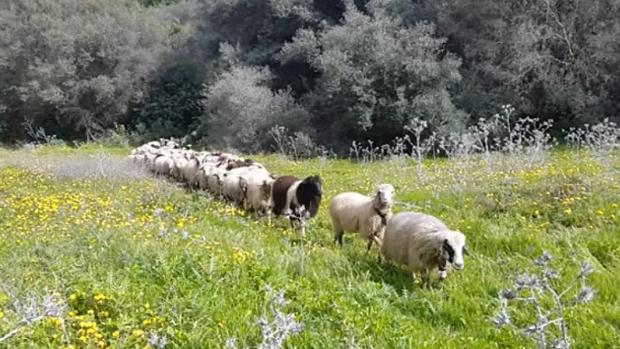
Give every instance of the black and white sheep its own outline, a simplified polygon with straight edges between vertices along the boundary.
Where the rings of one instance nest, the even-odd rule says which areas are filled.
[[[303,222],[307,219],[314,217],[318,212],[322,197],[322,182],[319,176],[310,176],[302,180],[292,176],[280,176],[273,182],[271,195],[273,202],[273,212],[276,216],[283,215],[289,219],[293,228],[296,222],[301,224],[301,234],[305,234]]]
[[[375,196],[371,197],[355,192],[348,192],[339,194],[332,199],[330,203],[329,210],[332,222],[335,243],[336,242],[342,245],[344,232],[357,232],[360,238],[368,241],[367,251],[369,251],[376,236],[381,240],[388,221],[392,214],[394,187],[390,184],[382,184],[378,186]]]
[[[440,278],[444,279],[447,275],[447,270],[450,264],[457,270],[464,269],[464,255],[466,251],[466,237],[460,232],[451,230],[439,219],[430,215],[413,212],[403,212],[395,215],[389,220],[382,241],[377,241],[380,245],[380,255],[399,264],[404,265],[412,272],[414,279],[417,273],[422,273],[423,279],[427,281],[431,271],[438,269]]]

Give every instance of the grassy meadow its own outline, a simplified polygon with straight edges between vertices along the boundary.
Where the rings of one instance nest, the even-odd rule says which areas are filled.
[[[424,161],[420,167],[411,158],[358,164],[347,160],[320,159],[293,161],[274,155],[254,157],[275,174],[320,175],[324,182],[324,200],[318,217],[310,221],[303,241],[290,230],[285,220],[274,220],[271,224],[200,192],[189,192],[180,186],[136,172],[130,175],[123,161],[130,149],[87,146],[79,148],[43,147],[32,150],[0,150],[0,337],[19,327],[0,347],[15,348],[134,348],[157,347],[150,339],[153,334],[166,338],[166,348],[223,348],[227,340],[235,337],[238,347],[255,347],[262,341],[258,318],[270,313],[264,289],[266,285],[283,292],[288,303],[283,310],[303,325],[302,331],[286,340],[286,348],[530,348],[536,344],[511,328],[496,329],[490,320],[499,310],[498,291],[512,287],[515,276],[535,270],[532,262],[546,250],[554,257],[551,263],[561,275],[554,281],[561,285],[578,272],[580,261],[588,261],[596,270],[588,279],[596,293],[592,302],[568,308],[565,314],[573,348],[610,348],[620,346],[620,155],[601,161],[583,150],[555,150],[540,162],[528,166],[525,159],[498,156],[488,161],[482,158],[459,161],[440,159]],[[334,245],[326,207],[331,197],[346,190],[370,194],[379,183],[392,183],[396,188],[396,211],[413,210],[435,215],[467,236],[469,252],[462,272],[451,272],[445,282],[434,281],[431,288],[421,288],[405,270],[388,263],[378,264],[375,248],[367,255],[364,242],[349,233],[342,249]],[[61,313],[21,327],[13,299],[36,299],[51,294],[66,304]],[[515,321],[534,322],[531,307],[514,307]]]

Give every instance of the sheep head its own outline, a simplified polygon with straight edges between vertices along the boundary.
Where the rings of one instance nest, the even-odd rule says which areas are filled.
[[[374,197],[375,205],[376,209],[382,210],[386,208],[391,208],[393,204],[394,187],[390,184],[382,184],[378,186],[377,191]]]
[[[318,176],[309,176],[301,182],[298,186],[296,194],[297,196],[297,200],[299,204],[305,206],[305,208],[308,212],[310,217],[314,217],[317,213],[321,202],[322,194],[322,179]]]
[[[464,254],[466,254],[465,236],[461,233],[457,231],[447,231],[444,237],[441,241],[441,245],[439,248],[439,269],[442,271],[446,270],[447,264],[452,264],[455,269],[460,270],[464,269]]]

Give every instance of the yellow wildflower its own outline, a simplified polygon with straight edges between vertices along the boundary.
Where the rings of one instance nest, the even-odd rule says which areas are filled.
[[[132,336],[135,337],[139,337],[143,336],[144,332],[144,331],[140,329],[136,329],[132,331]]]

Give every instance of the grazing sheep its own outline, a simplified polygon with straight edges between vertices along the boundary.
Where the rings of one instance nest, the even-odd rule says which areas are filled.
[[[152,172],[156,172],[155,165],[155,161],[158,155],[150,153],[146,153],[142,161],[143,161],[143,166],[147,169]]]
[[[210,170],[210,171],[207,175],[207,179],[208,187],[209,191],[214,195],[221,197],[224,195],[222,190],[224,175],[228,172],[224,169],[215,167]]]
[[[181,158],[177,165],[177,180],[181,181],[187,184],[191,188],[197,187],[197,179],[200,162],[193,153]]]
[[[248,159],[237,159],[228,161],[226,169],[231,170],[239,168],[251,166],[257,164],[254,160]]]
[[[216,168],[214,163],[206,162],[202,162],[199,168],[198,172],[196,176],[197,185],[200,190],[206,190],[210,191],[209,183],[208,182],[208,178],[212,171]]]
[[[271,191],[274,180],[269,174],[258,174],[256,175],[251,175],[247,177],[242,177],[241,186],[245,187],[246,197],[244,201],[244,209],[256,212],[261,215],[270,213],[272,204],[271,195]]]
[[[207,152],[205,152],[201,155],[197,156],[198,157],[201,164],[201,165],[209,163],[215,166],[215,164],[219,158],[219,155]]]
[[[242,205],[245,198],[245,188],[241,186],[242,181],[242,177],[238,174],[228,172],[223,175],[221,187],[223,196],[230,201],[240,206]]]
[[[171,176],[171,171],[174,166],[174,162],[173,157],[164,153],[160,153],[154,158],[154,162],[153,169],[156,174],[162,176]]]
[[[162,146],[171,149],[177,149],[181,148],[181,147],[179,143],[176,139],[173,138],[169,139],[163,139],[163,138],[158,142],[155,141],[154,143],[158,143],[164,145]],[[152,143],[154,142],[149,142]]]
[[[225,197],[238,205],[243,206],[245,201],[249,182],[253,177],[264,176],[269,176],[269,173],[262,167],[258,167],[254,165],[249,165],[251,166],[240,167],[224,172],[222,191]]]
[[[240,160],[241,158],[233,154],[223,153],[221,153],[218,158],[216,164],[217,167],[221,167],[227,169],[229,163]]]
[[[463,256],[466,252],[465,237],[462,233],[450,230],[441,220],[429,215],[412,212],[404,212],[395,215],[389,220],[382,241],[377,241],[380,245],[380,254],[386,258],[405,266],[413,273],[413,278],[418,273],[422,273],[424,281],[428,281],[429,274],[433,269],[438,269],[440,278],[444,279],[447,275],[448,264],[452,264],[455,269],[460,270],[465,266]]]
[[[360,238],[368,241],[367,251],[369,251],[376,236],[381,240],[388,220],[391,216],[391,210],[393,203],[393,199],[394,187],[390,184],[381,184],[372,198],[356,192],[350,192],[342,193],[334,197],[330,203],[329,209],[333,227],[335,243],[336,242],[342,245],[344,231],[357,232]]]
[[[302,180],[292,176],[282,176],[275,180],[272,186],[273,214],[277,215],[283,215],[288,217],[292,227],[295,228],[295,222],[300,223],[301,227],[301,234],[304,235],[304,227],[302,223],[307,219],[315,216],[318,212],[322,196],[322,183],[319,176],[310,176]]]
[[[271,188],[274,178],[265,168],[262,164],[250,159],[244,159],[236,155],[228,153],[216,153],[204,151],[197,152],[181,147],[176,139],[161,139],[160,140],[147,143],[133,150],[129,156],[135,163],[144,165],[151,171],[158,175],[169,176],[179,182],[185,183],[191,188],[198,188],[209,191],[220,198],[225,198],[249,210],[255,211],[260,214],[272,212]],[[312,206],[309,202],[308,207]]]

